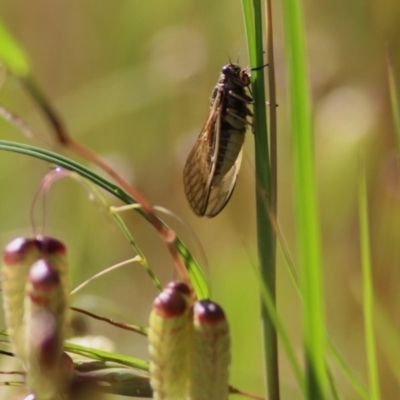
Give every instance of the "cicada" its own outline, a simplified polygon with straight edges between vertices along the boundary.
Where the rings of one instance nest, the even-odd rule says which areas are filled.
[[[210,112],[207,120],[197,139],[195,144],[188,157],[184,168],[183,177],[185,194],[192,209],[199,216],[214,217],[224,208],[233,193],[241,163],[242,151],[246,129],[251,122],[248,118],[253,115],[247,106],[253,102],[248,93],[250,82],[250,69],[242,69],[239,65],[231,63],[223,66],[221,75],[212,93]]]

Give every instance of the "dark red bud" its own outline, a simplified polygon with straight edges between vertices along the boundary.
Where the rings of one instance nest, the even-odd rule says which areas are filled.
[[[50,255],[59,254],[66,254],[66,248],[63,243],[54,238],[48,237],[37,237],[36,239],[26,238],[21,238],[13,239],[6,247],[3,256],[3,260],[6,265],[11,266],[22,263],[25,259],[27,257],[31,255],[32,251],[36,250],[45,256],[46,254]]]
[[[193,311],[195,316],[201,323],[213,325],[226,320],[226,318],[223,310],[218,304],[213,302],[209,300],[203,300],[201,301],[197,301],[194,305]]]
[[[60,277],[58,272],[47,260],[41,259],[33,264],[29,271],[28,279],[31,284],[37,289],[49,290],[60,283]]]
[[[3,259],[4,263],[10,266],[20,263],[29,255],[36,246],[36,242],[34,239],[22,238],[23,237],[12,240],[6,247],[3,255]]]
[[[42,237],[38,236],[36,240],[38,247],[44,255],[45,254],[53,255],[56,254],[65,254],[66,252],[66,248],[64,244],[60,241],[54,238],[48,237]]]
[[[165,286],[164,290],[168,290],[168,289],[182,293],[183,295],[190,296],[191,294],[191,290],[189,286],[185,283],[181,281],[172,281]]]
[[[160,293],[157,297],[153,303],[153,309],[157,311],[161,315],[166,318],[171,318],[182,315],[185,311],[187,307],[187,304],[185,299],[180,292],[168,289]]]

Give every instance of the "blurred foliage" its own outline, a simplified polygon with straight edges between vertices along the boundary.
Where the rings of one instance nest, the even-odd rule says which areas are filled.
[[[208,272],[216,300],[223,305],[231,322],[233,347],[231,384],[259,394],[263,389],[259,332],[254,209],[253,137],[248,133],[243,164],[235,192],[227,208],[214,220],[197,219],[191,212],[183,195],[182,170],[185,158],[207,116],[209,96],[223,64],[238,58],[242,65],[248,64],[240,3],[223,0],[154,2],[89,0],[80,2],[39,0],[34,2],[0,0],[0,16],[30,57],[34,75],[52,101],[74,136],[114,163],[150,201],[172,210],[190,224],[200,239],[208,259]],[[306,0],[307,41],[312,89],[319,204],[321,215],[327,322],[329,334],[343,355],[362,380],[367,381],[361,298],[361,276],[357,212],[358,149],[362,143],[368,147],[368,177],[373,279],[378,303],[394,326],[399,329],[400,283],[400,186],[385,64],[384,44],[391,44],[395,73],[400,77],[400,50],[397,39],[400,34],[400,2],[392,0],[356,2]],[[32,232],[32,218],[39,227],[45,218],[46,232],[63,240],[68,246],[74,285],[106,267],[133,256],[131,248],[106,212],[88,198],[88,193],[72,181],[60,180],[48,191],[44,205],[31,209],[35,193],[49,166],[34,159],[2,152],[0,159],[0,186],[2,190],[0,213],[2,246],[16,236]],[[146,324],[156,290],[141,267],[133,265],[116,271],[88,286],[73,298],[74,305],[129,323]],[[288,130],[285,67],[280,4],[274,5],[277,71],[279,158],[279,222],[296,264],[296,252],[292,198],[291,153]],[[133,212],[122,215],[163,284],[174,278],[173,263],[154,230]],[[50,128],[18,81],[1,71],[0,103],[26,120],[51,144]],[[301,356],[300,304],[278,245],[278,309]],[[91,319],[82,324],[88,333],[107,336],[114,342],[115,350],[136,357],[147,357],[146,340]],[[378,362],[383,399],[397,398],[400,390],[382,347],[386,330],[378,337]],[[281,357],[282,398],[297,398],[299,391],[286,359]],[[167,220],[203,265],[201,251],[191,232],[174,219]],[[43,140],[26,138],[15,128],[0,119],[1,138],[44,146]],[[346,399],[357,398],[341,373],[335,375]]]

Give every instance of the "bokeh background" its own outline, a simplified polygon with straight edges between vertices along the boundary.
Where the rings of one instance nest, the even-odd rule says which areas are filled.
[[[260,339],[256,239],[255,233],[253,140],[251,132],[247,134],[244,160],[234,195],[225,210],[214,220],[199,219],[193,215],[183,195],[182,171],[185,160],[207,116],[210,94],[223,65],[232,60],[246,66],[248,62],[240,1],[222,0],[150,2],[129,0],[37,1],[0,1],[0,17],[23,46],[31,59],[34,75],[75,137],[109,160],[153,203],[167,208],[184,220],[185,225],[170,216],[165,218],[205,268],[216,300],[223,305],[231,323],[233,360],[231,368],[231,384],[258,395],[263,393],[263,371]],[[400,77],[400,2],[396,0],[360,2],[306,0],[305,5],[309,65],[315,132],[315,152],[323,253],[327,329],[334,343],[363,382],[367,383],[361,299],[357,202],[358,157],[361,147],[366,146],[368,156],[372,254],[374,281],[380,316],[400,329],[400,207],[400,190],[395,137],[389,100],[385,56],[385,43],[391,46],[396,72]],[[105,210],[89,198],[87,191],[74,181],[65,179],[55,183],[47,194],[44,211],[46,232],[64,241],[68,247],[71,270],[74,286],[108,266],[132,257],[134,253]],[[32,208],[35,193],[50,167],[37,160],[4,152],[0,154],[0,242],[2,246],[18,235],[32,235],[32,217],[39,228],[42,223],[42,202]],[[73,298],[74,305],[118,320],[146,325],[152,302],[157,293],[144,271],[133,263],[94,282]],[[280,3],[274,5],[275,45],[278,97],[279,163],[279,223],[295,265],[296,251],[292,185],[292,169],[283,30]],[[123,214],[126,222],[160,280],[165,284],[176,276],[168,253],[151,226],[133,211]],[[278,309],[300,358],[302,354],[300,301],[293,286],[282,251],[278,249]],[[51,134],[48,124],[17,80],[6,75],[3,68],[1,76],[0,104],[22,117],[50,144]],[[147,359],[146,340],[97,321],[85,320],[84,332],[109,338],[117,352]],[[396,399],[400,394],[400,389],[387,356],[387,331],[378,324],[378,357],[383,399]],[[300,398],[300,394],[286,358],[282,351],[280,362],[283,400]],[[44,140],[26,138],[14,127],[0,119],[0,138],[45,146]],[[330,365],[345,399],[358,399],[336,364]],[[0,389],[11,398],[19,396],[17,389]],[[9,370],[9,360],[2,359],[0,366]]]

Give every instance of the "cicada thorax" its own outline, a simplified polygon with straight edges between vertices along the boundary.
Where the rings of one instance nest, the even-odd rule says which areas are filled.
[[[253,115],[247,106],[253,101],[246,93],[246,89],[250,83],[249,76],[246,70],[241,70],[240,67],[231,64],[224,67],[219,82],[214,90],[213,97],[217,97],[217,92],[221,91],[221,111],[220,124],[214,128],[220,130],[219,137],[219,145],[214,175],[213,184],[218,183],[221,177],[225,175],[232,167],[238,158],[244,142],[246,129],[249,122],[246,117]]]
[[[188,157],[184,170],[184,179],[185,193],[191,207],[197,215],[213,217],[221,211],[228,201],[233,191],[240,166],[241,152],[243,146],[246,129],[251,122],[247,119],[253,115],[247,106],[252,103],[252,98],[246,93],[250,82],[250,75],[248,70],[242,69],[236,64],[228,64],[222,68],[222,73],[212,93],[210,114],[207,121],[198,138],[194,147]]]

